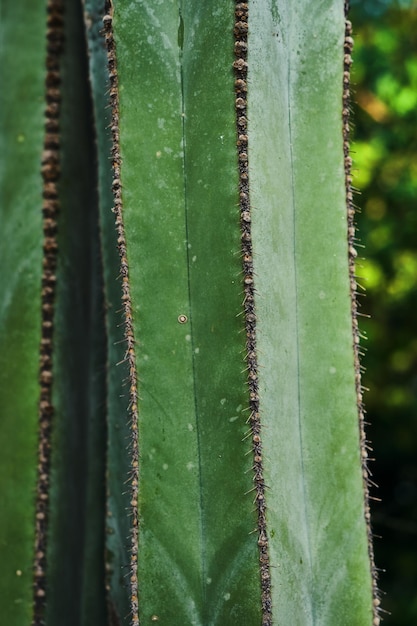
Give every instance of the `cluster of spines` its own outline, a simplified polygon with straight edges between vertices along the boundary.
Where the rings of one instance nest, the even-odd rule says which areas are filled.
[[[45,127],[44,149],[42,156],[41,170],[43,181],[43,261],[41,298],[42,310],[41,318],[42,322],[40,352],[40,393],[39,412],[38,469],[35,528],[34,597],[33,626],[41,626],[44,622],[46,598],[46,555],[47,529],[49,513],[49,482],[53,409],[52,400],[52,353],[54,309],[56,286],[57,248],[57,220],[59,209],[58,184],[60,173],[60,157],[59,153],[61,96],[60,89],[60,60],[64,42],[64,0],[49,0],[47,7],[47,43],[45,88],[46,92]]]
[[[365,518],[368,535],[368,548],[372,574],[373,596],[373,626],[379,626],[381,620],[379,615],[380,603],[375,565],[371,525],[371,518],[369,501],[370,497],[369,493],[370,483],[369,469],[367,465],[369,445],[366,438],[365,427],[365,411],[363,403],[363,388],[361,382],[360,347],[360,333],[358,325],[358,315],[357,288],[355,262],[357,255],[355,248],[356,235],[355,218],[355,209],[353,201],[352,178],[352,160],[350,154],[350,125],[349,121],[350,105],[350,72],[352,61],[353,40],[351,23],[347,18],[349,3],[345,1],[345,28],[344,51],[343,94],[343,129],[346,195],[347,201],[348,235],[349,257],[349,267],[352,302],[352,324],[354,343],[355,381],[359,418],[362,470],[365,498]]]
[[[270,626],[272,622],[271,589],[268,537],[266,527],[266,506],[265,495],[266,487],[263,472],[263,464],[258,385],[258,369],[256,339],[256,324],[254,275],[252,250],[251,211],[249,190],[247,97],[248,49],[248,3],[237,2],[235,6],[234,44],[235,60],[233,64],[235,75],[235,99],[239,180],[239,193],[241,236],[241,243],[243,263],[244,297],[243,303],[245,319],[246,341],[246,357],[248,376],[250,421],[253,461],[255,502],[257,511],[257,524],[262,600],[262,626]]]
[[[120,274],[122,282],[122,303],[124,318],[124,336],[126,344],[125,358],[129,369],[129,414],[131,435],[130,436],[130,456],[131,460],[130,493],[131,517],[130,556],[129,574],[131,613],[131,622],[132,626],[139,624],[138,610],[138,591],[137,570],[138,548],[138,492],[139,470],[138,419],[138,399],[135,343],[127,255],[127,250],[123,214],[121,180],[121,162],[119,142],[119,94],[115,43],[113,33],[113,11],[112,2],[108,0],[106,7],[106,13],[103,18],[105,40],[107,49],[110,86],[111,125],[112,145],[113,191],[115,220],[117,236],[117,242],[120,258]]]

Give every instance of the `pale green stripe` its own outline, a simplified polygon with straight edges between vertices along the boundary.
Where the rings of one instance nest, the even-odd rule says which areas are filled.
[[[354,375],[350,305],[342,140],[343,0],[323,0],[319,2],[264,0],[250,3],[249,80],[249,138],[256,282],[262,420],[264,424],[265,476],[268,486],[268,516],[270,545],[274,624],[297,626],[318,625],[369,626],[372,622],[370,565],[368,560]]]

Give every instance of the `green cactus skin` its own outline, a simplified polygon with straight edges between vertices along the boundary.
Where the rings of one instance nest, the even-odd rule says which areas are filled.
[[[277,624],[372,624],[372,585],[362,490],[363,482],[359,445],[360,437],[356,396],[349,279],[342,118],[344,10],[342,1],[284,3],[269,1],[250,3],[249,74],[249,156],[252,188],[254,264],[256,274],[261,418],[268,436],[264,442],[269,532],[274,615]],[[270,64],[276,69],[273,75],[268,69]]]
[[[0,65],[1,69],[0,120],[1,163],[0,172],[0,223],[2,238],[0,249],[1,282],[0,313],[0,474],[1,478],[0,499],[0,575],[1,621],[10,626],[19,626],[30,623],[32,607],[32,569],[34,536],[37,432],[39,349],[41,334],[41,297],[40,292],[42,265],[42,180],[40,174],[44,118],[45,2],[3,0],[0,10]]]
[[[208,53],[207,43],[197,31],[191,40],[185,30],[182,42],[182,24],[209,20],[209,7],[198,6],[197,11],[161,6],[152,24],[146,18],[146,9],[125,14],[122,20],[115,14],[119,91],[118,111],[134,131],[125,133],[120,125],[120,145],[123,210],[133,315],[138,343],[140,473],[139,494],[139,554],[138,581],[141,618],[189,622],[260,621],[258,564],[256,554],[256,523],[251,496],[243,494],[252,490],[250,447],[245,440],[247,396],[244,372],[244,321],[239,315],[242,293],[234,111],[233,80],[229,58],[224,53],[224,67],[206,63],[209,73],[204,76],[190,51],[199,46]],[[201,120],[197,129],[187,122],[187,116],[196,119],[193,109],[201,107],[208,83],[219,100],[214,104],[216,111],[224,111],[213,127],[213,115]],[[126,90],[124,73],[132,66],[141,77],[133,92]],[[233,4],[229,4],[218,16],[224,29],[233,17]],[[151,255],[157,244],[164,259],[156,267]],[[164,42],[170,52],[164,60],[160,44],[150,45],[151,40]],[[233,471],[233,482],[222,490],[226,472]],[[222,47],[233,50],[232,31]],[[161,602],[160,589],[165,589],[169,602]],[[210,233],[210,224],[222,224],[222,228]],[[129,66],[129,45],[136,50]],[[213,180],[218,182],[216,194],[210,186]],[[138,28],[147,29],[138,40]],[[147,168],[151,171],[147,177],[139,176]],[[184,146],[191,159],[184,161]],[[130,184],[141,186],[139,195]],[[135,604],[136,584],[131,594]]]
[[[45,516],[37,522],[36,545],[46,546],[46,556],[35,555],[35,626],[138,626],[152,623],[205,626],[379,626],[367,496],[366,455],[358,361],[352,214],[347,119],[350,42],[344,0],[286,0],[133,2],[84,0],[84,33],[80,3],[49,0],[52,7],[65,7],[65,45],[59,67],[60,131],[59,154],[44,157],[47,168],[60,157],[59,195],[57,288],[53,303],[53,356],[48,360],[54,410],[52,426],[40,431],[40,477],[45,449],[48,490],[38,480],[38,498],[35,503],[37,373],[40,336],[41,213],[28,216],[35,193],[41,198],[40,162],[44,67],[44,17],[30,5],[24,18],[8,1],[4,28],[9,37],[14,24],[29,31],[31,22],[39,28],[31,44],[37,61],[33,90],[14,112],[1,113],[4,148],[19,154],[20,136],[28,143],[17,191],[9,185],[7,169],[1,179],[7,228],[14,233],[24,221],[23,247],[1,248],[6,268],[18,267],[14,282],[5,279],[0,339],[2,366],[0,393],[7,416],[16,414],[25,424],[24,436],[6,419],[2,425],[2,475],[14,474],[18,502],[4,489],[7,515],[0,513],[0,527],[7,556],[0,568],[4,613],[11,626],[31,623],[31,568],[35,510]],[[20,56],[7,75],[17,95],[27,81],[27,62]],[[9,449],[22,455],[23,471],[17,475]],[[26,394],[16,394],[17,366],[26,360],[19,382]],[[24,305],[9,310],[18,297]]]

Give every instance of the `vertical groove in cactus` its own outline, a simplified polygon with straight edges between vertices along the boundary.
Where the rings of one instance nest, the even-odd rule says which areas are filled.
[[[41,319],[41,300],[40,295],[42,248],[42,218],[40,208],[42,200],[42,180],[40,174],[40,160],[42,151],[45,67],[45,3],[41,2],[4,0],[1,5],[0,36],[0,62],[2,81],[0,97],[0,219],[2,238],[0,249],[0,403],[1,409],[0,432],[0,474],[1,478],[0,499],[0,577],[1,621],[12,626],[28,625],[31,619],[32,605],[32,574],[35,512],[34,490],[36,481],[37,409],[39,394],[38,378]],[[15,47],[15,42],[25,43]]]
[[[120,280],[115,280],[120,271],[120,259],[117,247],[112,185],[113,179],[112,161],[109,157],[112,147],[112,111],[109,101],[110,85],[106,42],[104,36],[106,27],[103,21],[105,7],[101,0],[84,0],[84,14],[89,52],[89,66],[98,154],[98,185],[101,249],[102,250],[107,340],[107,393],[106,397],[107,413],[107,463],[106,478],[107,488],[106,521],[106,586],[112,588],[112,593],[107,593],[110,624],[117,626],[119,622],[118,613],[127,619],[131,611],[130,600],[126,592],[129,563],[128,539],[131,526],[131,516],[125,513],[129,510],[131,497],[126,486],[130,477],[130,458],[126,451],[130,435],[130,427],[127,419],[129,402],[126,382],[129,378],[128,364],[125,359],[125,349],[123,315],[121,304],[123,292]],[[122,515],[113,515],[112,511],[124,511]]]
[[[46,132],[43,175],[45,182],[45,229],[43,290],[49,289],[43,303],[48,305],[46,332],[43,336],[41,360],[47,366],[41,371],[40,490],[38,509],[48,522],[39,529],[35,557],[35,600],[34,623],[38,625],[59,623],[63,625],[101,623],[105,618],[104,577],[105,429],[105,334],[102,319],[102,275],[99,245],[96,176],[95,139],[87,73],[84,27],[80,4],[51,0],[48,6],[48,31]],[[53,344],[53,359],[42,359],[45,340]],[[44,370],[48,375],[46,394],[42,387]],[[53,421],[43,426],[45,419],[50,416],[53,405]],[[48,452],[47,467],[43,467],[44,450]],[[55,293],[50,294],[50,283],[56,281]],[[48,496],[49,511],[45,508],[44,493]],[[50,149],[51,137],[55,140],[55,150]],[[42,413],[42,403],[46,405],[46,417]],[[45,480],[51,489],[43,489]],[[60,258],[56,263],[56,247]]]
[[[379,625],[367,497],[366,450],[359,374],[354,273],[354,235],[347,114],[351,42],[344,0],[286,0],[134,2],[49,0],[46,129],[42,167],[44,182],[44,276],[41,284],[42,229],[39,213],[29,219],[28,201],[40,194],[41,115],[45,52],[40,35],[32,40],[38,64],[33,88],[39,107],[22,97],[9,133],[7,112],[0,117],[6,145],[16,155],[27,138],[20,193],[9,186],[7,172],[1,180],[7,228],[14,233],[27,222],[20,248],[5,248],[4,263],[15,279],[2,282],[5,296],[0,321],[2,401],[7,408],[2,434],[22,455],[23,469],[17,478],[19,503],[5,490],[10,517],[0,514],[8,563],[0,565],[1,587],[11,599],[4,612],[11,626],[30,623],[31,547],[34,535],[36,372],[42,307],[40,439],[35,561],[35,626],[171,624],[218,625],[375,626]],[[18,90],[27,89],[20,56],[9,77]],[[6,32],[26,21],[7,2]],[[24,400],[18,394],[19,361],[27,360]],[[10,424],[9,413],[25,423],[24,435]],[[5,453],[0,470],[9,474],[13,460]],[[62,8],[65,7],[65,45],[61,56]],[[37,267],[29,273],[25,257]]]

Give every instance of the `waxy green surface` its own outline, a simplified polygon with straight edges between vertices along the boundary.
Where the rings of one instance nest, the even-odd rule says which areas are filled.
[[[248,400],[244,368],[244,322],[241,315],[242,288],[234,100],[233,51],[234,3],[228,2],[214,4],[186,2],[115,4],[114,30],[116,39],[120,95],[120,140],[125,224],[137,346],[140,454],[139,616],[146,624],[156,615],[163,624],[259,624],[261,619],[258,560],[253,506],[250,445],[245,439]],[[186,316],[186,323],[179,322],[179,316]]]
[[[0,448],[0,575],[1,621],[10,626],[22,626],[30,623],[32,604],[32,580],[37,452],[37,420],[39,392],[38,380],[41,300],[40,295],[42,260],[42,183],[40,168],[43,139],[43,127],[45,60],[45,2],[2,0],[0,10],[0,72],[1,78],[0,103],[0,224],[2,239],[0,247]],[[17,40],[25,45],[16,45]]]
[[[261,419],[264,425],[265,479],[270,487],[267,494],[274,624],[299,626],[369,626],[372,622],[372,595],[363,499],[353,359],[351,311],[348,271],[347,230],[342,137],[342,83],[344,20],[342,0],[304,1],[266,0],[250,2],[249,75],[249,156],[253,212],[254,265],[256,274]]]

